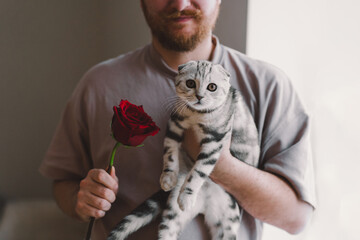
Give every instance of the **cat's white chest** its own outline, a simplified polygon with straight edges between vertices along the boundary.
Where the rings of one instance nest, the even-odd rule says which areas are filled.
[[[197,115],[190,116],[189,122],[192,127],[196,127],[200,130],[199,125],[211,125],[215,123],[217,121],[211,115],[207,114],[195,114]]]

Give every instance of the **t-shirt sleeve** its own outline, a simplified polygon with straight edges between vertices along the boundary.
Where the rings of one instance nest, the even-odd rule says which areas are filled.
[[[297,194],[299,198],[315,207],[316,205],[313,163],[310,136],[310,119],[303,106],[299,98],[287,77],[282,74],[277,73],[269,83],[263,96],[262,108],[264,113],[261,114],[262,122],[262,132],[260,166],[261,169],[276,175],[287,181]]]
[[[80,179],[86,176],[86,174],[92,167],[91,159],[89,155],[89,142],[87,124],[87,114],[89,103],[87,100],[87,93],[80,83],[67,103],[52,140],[39,169],[40,173],[46,177],[54,180],[73,179]]]

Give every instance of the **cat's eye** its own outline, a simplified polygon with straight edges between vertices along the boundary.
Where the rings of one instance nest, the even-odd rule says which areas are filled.
[[[210,83],[207,88],[208,90],[213,92],[216,91],[217,87],[217,85],[213,83]]]
[[[186,86],[189,88],[195,88],[196,86],[196,84],[194,80],[187,80],[186,82]]]

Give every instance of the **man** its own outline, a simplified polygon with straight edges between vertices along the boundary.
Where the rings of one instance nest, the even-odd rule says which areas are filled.
[[[212,33],[219,11],[221,0],[142,0],[141,5],[152,34],[152,44],[143,48],[97,65],[88,72],[80,82],[66,107],[56,133],[40,170],[46,176],[54,180],[54,195],[60,208],[69,215],[87,222],[91,216],[96,218],[92,239],[105,239],[111,229],[134,208],[160,188],[158,181],[162,167],[162,141],[164,137],[167,120],[170,114],[168,107],[175,94],[173,81],[176,74],[177,66],[191,60],[209,60],[223,65],[232,75],[232,85],[241,91],[258,127],[261,147],[261,154],[258,169],[233,158],[228,149],[224,150],[211,176],[212,180],[221,186],[235,197],[241,207],[245,210],[241,220],[240,239],[261,239],[262,222],[266,222],[292,233],[297,233],[302,230],[311,216],[315,203],[312,174],[312,163],[309,146],[309,129],[308,118],[286,76],[277,69],[267,64],[253,60],[231,49],[222,46]],[[119,149],[110,175],[103,170],[108,163],[108,158],[114,143],[109,136],[108,124],[112,116],[112,106],[117,105],[121,99],[127,99],[137,105],[144,105],[145,110],[163,131],[145,141],[145,147],[138,149]],[[182,231],[181,239],[209,239],[203,224],[203,219],[200,215]],[[157,225],[154,223],[139,230],[129,239],[156,239]],[[187,131],[183,147],[195,158],[198,150],[196,134]]]

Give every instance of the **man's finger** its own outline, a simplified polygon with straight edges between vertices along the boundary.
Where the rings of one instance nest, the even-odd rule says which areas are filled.
[[[94,208],[99,209],[97,210],[108,211],[111,207],[111,202],[110,204],[109,200],[102,198],[99,197],[90,193],[89,193],[85,201],[86,201],[87,204]]]
[[[98,197],[106,200],[112,203],[115,201],[116,197],[115,193],[112,189],[108,188],[105,187],[101,185],[96,185],[98,186],[93,187],[90,191],[92,194]]]
[[[105,170],[101,169],[97,169],[93,171],[91,171],[90,175],[91,179],[97,183],[99,183],[108,188],[114,191],[117,189],[117,185],[118,185],[115,179],[106,172]]]

